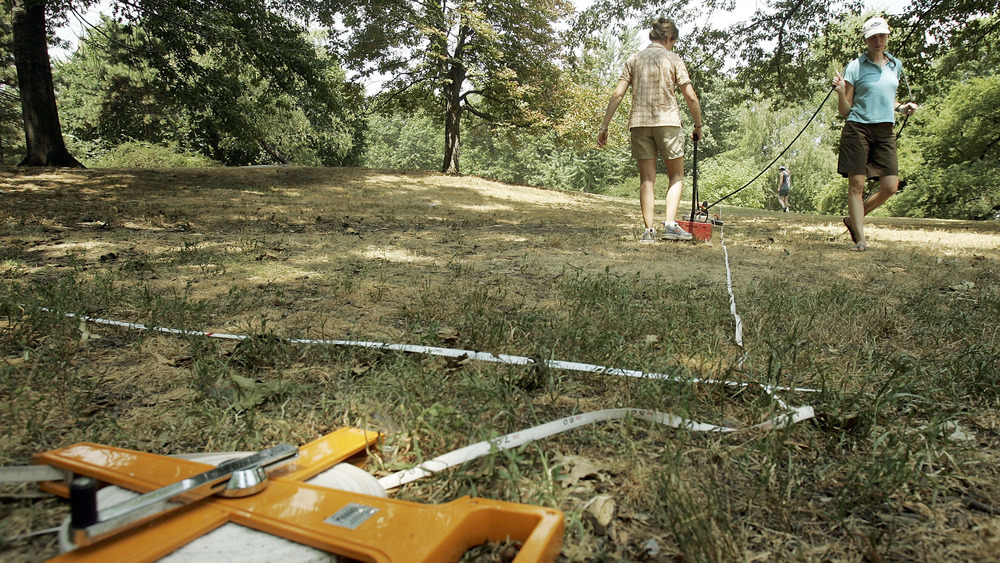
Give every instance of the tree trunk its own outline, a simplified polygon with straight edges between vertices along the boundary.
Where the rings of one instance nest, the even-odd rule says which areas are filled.
[[[449,98],[446,105],[445,128],[445,145],[444,160],[442,172],[449,174],[459,174],[460,138],[461,131],[460,127],[461,115],[461,107],[459,103]]]
[[[18,166],[84,167],[66,150],[59,122],[47,45],[44,2],[33,0],[13,0],[12,13],[13,49],[21,100],[26,144],[26,157]]]
[[[449,82],[444,89],[444,95],[446,103],[445,120],[445,151],[442,172],[449,174],[460,174],[459,166],[461,127],[461,120],[463,111],[462,102],[462,88],[466,79],[465,67],[459,63],[452,63],[448,72]],[[464,47],[464,40],[460,40],[456,52],[455,60],[461,60],[461,52]]]
[[[277,150],[277,148],[270,144],[266,141],[260,138],[258,141],[260,145],[265,151],[269,155],[283,165],[289,165],[290,161],[283,155]]]

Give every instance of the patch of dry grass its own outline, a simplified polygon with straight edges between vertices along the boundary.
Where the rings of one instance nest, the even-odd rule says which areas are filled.
[[[86,440],[161,453],[257,449],[280,442],[300,444],[345,425],[382,430],[387,446],[369,468],[381,476],[467,444],[580,412],[623,406],[659,410],[710,423],[750,426],[781,410],[761,390],[498,365],[355,348],[289,344],[287,338],[337,338],[434,345],[667,373],[682,378],[724,379],[820,389],[783,396],[791,404],[813,404],[817,418],[784,430],[724,436],[669,430],[636,419],[593,426],[479,460],[405,486],[398,495],[421,502],[444,502],[466,494],[558,507],[568,516],[563,561],[870,560],[992,561],[1000,554],[998,476],[1000,224],[875,217],[868,228],[869,253],[852,254],[840,218],[723,210],[737,306],[745,322],[745,350],[735,347],[719,228],[709,243],[638,245],[638,202],[433,174],[351,169],[255,168],[176,170],[0,171],[0,423],[11,431],[0,439],[0,462],[23,465],[36,452]],[[66,508],[52,499],[22,499],[23,487],[0,489],[0,528],[4,560],[36,561],[55,554],[51,535],[8,540],[58,523]],[[76,322],[41,308],[153,325],[256,336],[244,343],[144,332]],[[614,512],[610,523],[594,518],[596,504]]]

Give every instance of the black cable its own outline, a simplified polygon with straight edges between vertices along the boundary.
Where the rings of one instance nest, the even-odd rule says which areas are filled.
[[[698,140],[692,139],[693,143],[693,158],[692,181],[692,207],[690,219],[691,224],[695,221],[696,214],[699,210],[698,205],[699,196],[698,189]]]
[[[832,87],[823,100],[803,127],[791,142],[759,173],[755,177],[740,188],[730,193],[704,208],[705,212],[721,202],[748,187],[763,175],[776,162],[791,148],[812,122],[823,107],[834,91]]]

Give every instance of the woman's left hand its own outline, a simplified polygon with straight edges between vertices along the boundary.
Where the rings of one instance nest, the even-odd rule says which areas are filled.
[[[909,116],[914,114],[919,107],[919,105],[915,102],[908,102],[905,104],[901,104],[899,107],[899,112]]]

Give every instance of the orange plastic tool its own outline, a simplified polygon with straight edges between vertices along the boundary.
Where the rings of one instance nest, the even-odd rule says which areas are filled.
[[[467,497],[440,505],[426,505],[353,493],[312,485],[302,482],[373,446],[379,437],[376,433],[350,428],[336,431],[300,448],[299,458],[273,472],[264,491],[244,498],[208,497],[113,536],[53,558],[57,562],[152,562],[229,521],[340,555],[367,562],[434,562],[455,561],[471,548],[489,541],[513,540],[524,543],[514,561],[518,563],[554,561],[561,549],[564,527],[563,512],[554,509]],[[83,443],[36,455],[33,463],[49,465],[142,493],[157,489],[211,469],[210,465],[100,445]],[[68,487],[51,481],[42,485],[43,490],[68,497]]]

